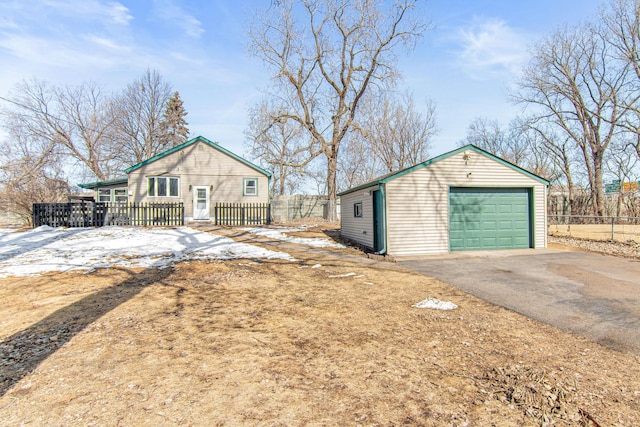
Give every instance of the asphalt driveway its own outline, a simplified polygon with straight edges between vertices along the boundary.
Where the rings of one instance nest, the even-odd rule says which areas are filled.
[[[585,252],[577,252],[545,249],[541,250],[496,251],[488,252],[464,252],[399,261],[399,265],[441,280],[478,297],[538,320],[587,337],[602,344],[616,349],[640,354],[640,260],[620,258]]]

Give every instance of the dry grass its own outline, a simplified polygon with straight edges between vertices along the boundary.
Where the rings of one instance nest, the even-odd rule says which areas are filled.
[[[188,262],[163,271],[102,270],[89,274],[56,274],[41,278],[0,279],[0,332],[1,425],[249,425],[272,426],[324,425],[525,426],[531,425],[640,426],[640,361],[637,355],[616,352],[475,298],[431,278],[400,269],[392,264],[367,264],[350,260],[353,250],[341,250],[333,257],[314,252],[293,252],[299,262],[237,260],[230,262]],[[460,307],[454,311],[433,311],[411,307],[428,296],[454,302]]]

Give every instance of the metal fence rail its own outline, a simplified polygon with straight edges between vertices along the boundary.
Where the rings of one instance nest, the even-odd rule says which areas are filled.
[[[550,236],[567,237],[573,237],[587,239],[625,242],[630,241],[640,242],[640,217],[618,216],[597,216],[575,215],[549,215],[548,220],[548,231]]]
[[[86,202],[48,203],[34,204],[32,213],[33,225],[35,227],[46,225],[54,227],[99,227],[107,225],[160,226],[169,226],[184,225],[184,208],[183,203],[124,203]]]
[[[225,225],[229,226],[246,225],[259,225],[270,224],[271,220],[271,207],[269,203],[216,203],[214,209],[215,213],[214,216],[216,225]]]

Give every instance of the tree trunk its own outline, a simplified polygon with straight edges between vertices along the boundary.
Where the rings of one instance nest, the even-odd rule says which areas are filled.
[[[329,221],[337,221],[337,208],[336,204],[337,196],[336,180],[337,170],[337,150],[332,149],[327,157],[327,193],[329,201],[330,206],[329,213]]]
[[[602,165],[603,161],[601,152],[599,151],[593,154],[593,177],[592,188],[594,207],[597,216],[605,216],[606,212],[605,201],[603,187],[603,174]]]

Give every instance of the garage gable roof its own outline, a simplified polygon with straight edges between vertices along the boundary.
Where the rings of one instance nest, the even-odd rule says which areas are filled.
[[[270,178],[272,174],[256,165],[224,148],[218,144],[207,139],[201,136],[198,136],[187,141],[168,150],[158,154],[133,166],[130,167],[124,171],[127,174],[155,161],[176,152],[197,142],[201,142],[206,144],[244,164],[265,175]]]
[[[545,185],[550,185],[550,181],[547,180],[497,156],[472,144],[468,144],[459,148],[427,160],[405,169],[382,176],[372,181],[347,190],[338,194],[338,197],[376,185],[383,184],[397,178],[432,164],[468,150],[476,152],[517,171]]]

